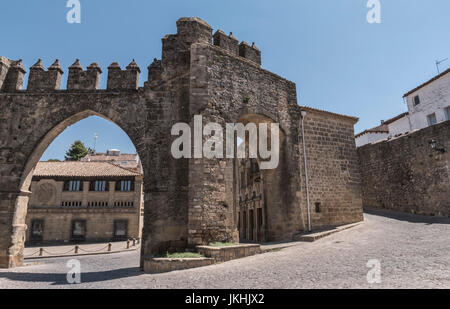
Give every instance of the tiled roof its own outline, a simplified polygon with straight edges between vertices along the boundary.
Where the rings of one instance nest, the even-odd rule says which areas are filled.
[[[139,158],[137,154],[126,154],[112,155],[104,153],[96,153],[94,154],[89,154],[82,158],[81,161],[98,162],[109,162],[116,165],[119,165],[128,169],[138,170],[142,170],[140,163]]]
[[[389,133],[389,130],[387,125],[382,125],[375,127],[371,129],[366,130],[356,135],[355,138],[357,138],[365,134],[370,133]]]
[[[384,120],[384,124],[390,124],[408,115],[409,114],[408,112],[404,112],[404,113],[398,115],[392,118],[385,121]]]
[[[137,161],[137,154],[122,154],[114,156],[105,154],[106,153],[98,153],[94,154],[89,154],[84,157],[83,161],[91,160],[89,161],[112,161],[110,160],[119,161]]]
[[[354,136],[357,138],[365,134],[370,133],[389,133],[389,129],[388,125],[408,115],[408,112],[405,112],[383,122],[384,123],[378,126],[364,131]]]
[[[306,106],[301,106],[299,105],[300,108],[303,109],[307,110],[312,111],[323,113],[338,117],[342,118],[346,118],[354,121],[355,122],[359,121],[359,118],[357,117],[341,114],[323,110]]]
[[[402,97],[406,97],[413,93],[429,84],[447,74],[450,73],[450,68],[445,71],[437,75],[428,81],[422,84],[410,91],[403,95],[405,96]]]
[[[139,176],[141,174],[108,162],[91,162],[69,161],[63,162],[38,162],[33,176],[49,177],[49,176],[72,177],[97,177],[120,176]]]

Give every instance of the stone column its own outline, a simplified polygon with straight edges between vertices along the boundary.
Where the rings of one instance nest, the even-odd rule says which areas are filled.
[[[112,207],[114,206],[114,202],[115,186],[115,181],[110,181],[109,184],[108,202],[108,207]]]
[[[0,238],[0,268],[10,268],[20,266],[22,265],[24,256],[24,245],[26,237],[26,233],[27,227],[25,223],[28,202],[31,192],[27,191],[22,191],[18,193],[8,192],[0,192],[0,231],[1,235],[12,235],[9,237],[4,237]]]
[[[82,199],[82,206],[87,207],[88,203],[89,185],[90,182],[88,181],[83,181],[82,184],[83,188]]]

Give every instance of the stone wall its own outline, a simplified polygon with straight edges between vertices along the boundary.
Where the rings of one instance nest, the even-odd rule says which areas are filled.
[[[450,153],[450,120],[388,141],[357,148],[362,176],[362,194],[364,206],[389,209],[399,211],[419,214],[432,215],[450,216]],[[432,149],[430,144],[432,140],[436,141],[436,150]],[[439,151],[444,147],[446,152]]]
[[[139,217],[136,213],[136,210],[116,209],[73,209],[69,210],[65,209],[43,209],[29,208],[27,216],[26,223],[29,228],[27,235],[27,242],[34,243],[31,239],[30,235],[31,231],[31,224],[33,220],[43,220],[44,224],[43,235],[43,240],[38,243],[49,243],[60,244],[71,241],[72,221],[77,220],[85,221],[86,227],[85,242],[104,242],[118,240],[114,238],[114,222],[117,220],[123,220],[127,221],[128,227],[128,231],[127,238],[140,238]]]
[[[360,179],[360,174],[353,133],[356,119],[306,108],[307,114],[304,121],[307,162],[308,167],[311,217],[312,228],[315,229],[330,226],[336,226],[363,221]],[[306,197],[303,193],[302,200],[306,209]],[[302,178],[305,179],[304,164],[302,164]],[[304,212],[302,220],[307,220]]]

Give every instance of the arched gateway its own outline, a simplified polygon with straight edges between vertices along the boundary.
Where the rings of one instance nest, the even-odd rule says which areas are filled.
[[[0,267],[14,267],[22,264],[24,242],[27,229],[25,223],[30,183],[34,168],[41,155],[54,138],[68,126],[88,116],[96,115],[114,122],[126,132],[134,144],[142,161],[144,172],[145,210],[141,262],[159,252],[179,250],[214,241],[238,241],[243,191],[244,186],[239,182],[241,161],[235,159],[174,159],[171,155],[171,126],[179,121],[192,124],[194,115],[203,115],[203,123],[212,122],[221,124],[236,123],[240,119],[266,119],[279,124],[282,134],[280,162],[276,170],[263,172],[263,182],[258,183],[258,192],[247,197],[249,204],[252,198],[265,197],[254,210],[264,209],[264,218],[259,219],[256,213],[251,215],[265,224],[246,221],[246,228],[259,229],[247,234],[266,241],[288,239],[307,228],[307,207],[301,126],[301,109],[307,112],[304,128],[308,163],[311,217],[313,228],[362,221],[359,175],[353,133],[355,118],[297,106],[295,84],[261,68],[261,54],[258,49],[219,30],[213,36],[211,26],[197,18],[183,18],[177,21],[177,34],[165,36],[162,40],[162,59],[154,61],[148,68],[148,80],[143,87],[137,87],[140,70],[134,60],[123,71],[116,62],[108,67],[107,90],[98,89],[102,71],[95,62],[84,70],[78,60],[70,67],[66,90],[60,90],[62,70],[57,61],[45,71],[40,60],[30,68],[27,90],[21,90],[26,71],[20,62],[0,57]]]

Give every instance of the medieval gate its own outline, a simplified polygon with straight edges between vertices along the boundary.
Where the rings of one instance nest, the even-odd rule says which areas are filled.
[[[84,70],[78,59],[68,70],[67,89],[60,90],[62,70],[57,60],[46,71],[40,60],[30,68],[27,90],[21,90],[26,72],[21,62],[0,57],[0,267],[21,266],[26,229],[25,220],[33,169],[46,148],[66,127],[88,116],[96,115],[112,121],[126,132],[134,144],[141,159],[144,172],[144,191],[145,209],[141,261],[159,252],[183,249],[212,241],[238,241],[239,163],[234,159],[174,159],[171,155],[171,127],[178,122],[192,123],[193,115],[202,115],[204,123],[215,122],[223,125],[245,119],[278,123],[283,137],[280,145],[281,155],[278,167],[264,175],[264,201],[266,205],[265,240],[288,238],[305,227],[306,200],[304,190],[300,127],[301,109],[297,104],[295,84],[261,68],[261,54],[255,45],[251,45],[219,30],[213,36],[211,26],[197,18],[181,18],[177,23],[177,34],[165,36],[162,40],[162,58],[153,62],[148,68],[148,79],[142,88],[138,86],[140,68],[133,60],[124,70],[115,62],[108,67],[107,89],[98,89],[102,69],[94,62]],[[315,217],[316,226],[360,221],[362,216],[359,181],[353,135],[353,126],[357,119],[307,108],[311,119],[307,122],[312,145],[317,142],[317,150],[326,152],[322,162],[312,163],[311,169],[319,171],[330,166],[345,178],[316,173],[321,180],[310,180],[318,188],[316,196],[329,205],[329,210]],[[339,135],[330,143],[320,143],[318,136],[329,134],[320,127],[331,123]],[[320,190],[333,184],[334,189]]]

